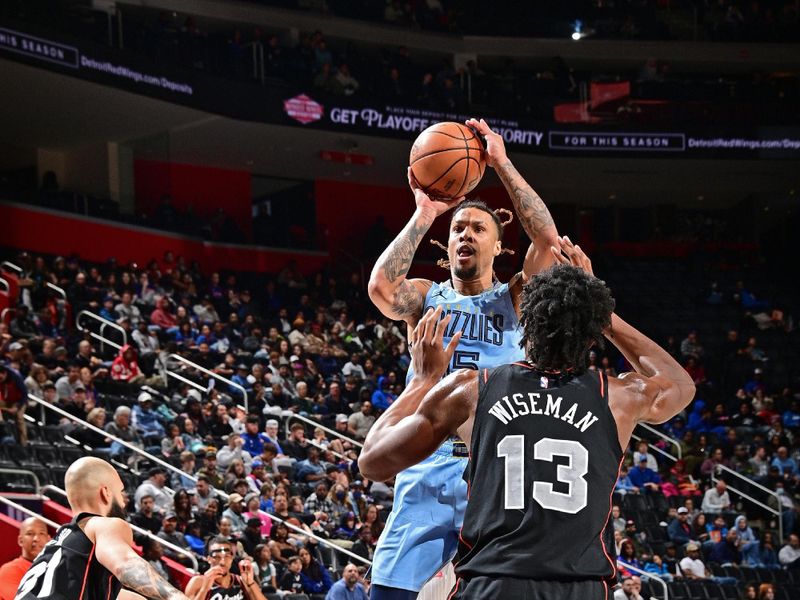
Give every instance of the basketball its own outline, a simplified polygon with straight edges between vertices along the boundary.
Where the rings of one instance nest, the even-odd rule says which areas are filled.
[[[424,130],[416,139],[411,149],[409,163],[415,178],[425,192],[433,198],[448,199],[464,196],[475,188],[480,181],[485,171],[482,142],[472,130],[464,125],[454,122],[440,122]]]

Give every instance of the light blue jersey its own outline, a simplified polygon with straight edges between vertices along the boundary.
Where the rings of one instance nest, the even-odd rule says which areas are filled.
[[[468,461],[464,444],[448,440],[429,458],[397,475],[393,508],[377,546],[371,571],[372,583],[381,586],[417,591],[454,556],[467,502],[467,486],[462,477]],[[463,332],[449,370],[493,368],[503,364],[524,360],[525,356],[519,345],[521,333],[508,285],[497,283],[489,290],[474,296],[462,296],[448,283],[434,283],[426,295],[425,310],[443,305],[442,316],[453,315],[443,338],[445,346],[457,331]],[[414,374],[409,370],[407,384]]]
[[[459,293],[449,283],[433,283],[426,295],[423,314],[430,308],[443,307],[442,319],[448,314],[453,315],[444,336],[444,345],[448,344],[454,334],[459,331],[463,332],[448,372],[463,368],[476,369],[493,368],[503,364],[524,360],[526,356],[520,346],[522,336],[517,315],[513,305],[508,283],[502,284],[498,282],[490,289],[480,294],[472,296],[465,296]],[[410,367],[405,381],[407,385],[413,376],[413,371]]]

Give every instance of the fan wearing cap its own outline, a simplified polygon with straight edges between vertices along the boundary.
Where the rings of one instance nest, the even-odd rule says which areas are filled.
[[[177,530],[177,525],[178,521],[176,513],[170,509],[163,515],[161,530],[157,533],[157,537],[173,545],[183,549],[190,550],[189,544],[185,538],[183,533]],[[190,567],[191,563],[185,555],[177,553],[168,547],[164,545],[164,554],[168,557],[181,563]]]
[[[696,542],[691,542],[685,547],[686,556],[679,562],[679,572],[685,579],[694,580],[710,580],[722,585],[736,585],[737,581],[736,578],[715,576],[712,574],[701,558],[700,547]]]
[[[141,498],[148,495],[153,498],[155,511],[161,514],[165,514],[172,506],[172,499],[164,490],[167,480],[166,468],[155,466],[148,473],[148,479],[139,485],[134,495],[135,508],[138,512],[140,508]]]
[[[219,536],[210,541],[207,555],[208,561],[211,566],[204,574],[192,577],[188,583],[185,592],[189,598],[223,600],[266,600],[255,580],[251,561],[246,559],[240,560],[238,566],[241,576],[231,573],[234,549],[232,542],[227,538]]]
[[[131,423],[134,427],[144,439],[147,446],[157,447],[154,454],[160,454],[161,448],[161,440],[166,436],[166,432],[157,415],[153,408],[153,397],[150,393],[142,391],[137,398],[137,404],[133,407]]]
[[[233,532],[235,533],[239,533],[243,532],[246,526],[246,519],[244,515],[244,499],[241,494],[234,492],[228,496],[228,507],[222,512],[222,518],[226,518],[230,520]]]
[[[683,545],[692,541],[692,529],[689,520],[689,512],[686,507],[682,506],[677,509],[676,517],[668,524],[667,532],[669,539],[674,543],[678,545]]]
[[[639,457],[639,462],[629,470],[629,477],[634,486],[638,487],[643,493],[654,493],[659,491],[659,486],[661,479],[657,472],[648,467],[648,458],[646,454]]]

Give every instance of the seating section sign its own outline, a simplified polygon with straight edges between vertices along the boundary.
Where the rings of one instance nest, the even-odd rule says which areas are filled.
[[[462,122],[475,115],[410,106],[386,105],[352,98],[321,96],[278,83],[263,86],[252,83],[222,80],[199,71],[179,69],[145,60],[123,50],[23,30],[15,24],[0,23],[0,57],[106,85],[242,120],[412,140],[423,130],[435,123],[443,121]],[[517,151],[558,156],[617,156],[629,158],[642,157],[799,159],[800,155],[800,127],[765,127],[741,132],[732,124],[729,129],[711,131],[698,126],[696,130],[663,131],[615,129],[608,126],[534,121],[509,115],[505,118],[486,118],[492,128],[501,135],[508,146]]]

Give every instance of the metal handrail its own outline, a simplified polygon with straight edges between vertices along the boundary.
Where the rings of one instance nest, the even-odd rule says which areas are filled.
[[[6,268],[6,270],[11,270],[15,271],[18,275],[23,273],[23,269],[17,265],[8,261],[4,261],[0,264],[0,268]]]
[[[726,481],[727,488],[774,515],[778,523],[780,540],[779,541],[780,545],[784,542],[783,533],[783,523],[780,496],[774,491],[735,471],[719,463],[711,473],[711,479],[713,483],[717,483],[721,478],[717,476],[720,471],[725,472],[730,474],[757,488],[775,498],[778,508],[775,509],[758,500],[736,488]]]
[[[60,294],[62,298],[65,302],[69,299],[67,299],[67,295],[64,289],[50,282],[46,282],[46,287],[47,287],[55,291],[59,294]]]
[[[195,482],[197,481],[197,477],[180,469],[165,461],[93,425],[74,416],[60,408],[48,403],[32,394],[28,394],[29,399],[77,423],[106,437],[118,442],[125,447],[145,457],[170,471],[177,473]],[[330,542],[324,538],[318,536],[312,532],[306,531],[274,515],[270,515],[271,519],[284,525],[291,530],[314,539],[318,542],[333,549],[369,565],[371,562],[364,558]],[[221,490],[215,490],[216,494],[227,501],[230,495]]]
[[[312,419],[309,419],[301,415],[293,414],[286,419],[285,429],[287,434],[289,434],[289,424],[292,419],[297,419],[314,426],[314,427],[318,427],[331,434],[345,441],[347,441],[358,447],[363,448],[364,444],[327,427]]]
[[[58,530],[60,525],[28,508],[13,501],[1,495],[0,496],[0,502],[5,504],[24,514],[38,519],[45,523],[48,526]]]
[[[127,333],[123,327],[87,310],[83,310],[78,313],[75,322],[76,328],[83,332],[88,332],[91,337],[100,340],[101,344],[107,344],[119,350],[124,345],[127,345]],[[98,334],[81,325],[80,321],[82,316],[87,316],[97,321],[101,322],[100,333]],[[104,336],[104,328],[109,326],[122,333],[123,345],[118,344],[109,339]]]
[[[617,559],[617,565],[621,566],[627,570],[646,576],[649,579],[653,579],[659,582],[662,587],[664,592],[664,596],[663,600],[668,600],[668,587],[664,579],[654,574],[645,571],[637,567],[630,565],[619,559]]]
[[[640,422],[638,425],[661,438],[677,448],[677,458],[678,460],[682,459],[682,449],[678,440],[675,439],[658,430],[646,423]]]
[[[647,441],[635,434],[631,434],[632,439],[640,442],[643,441],[648,444],[648,448],[658,453],[675,462],[679,459],[677,457],[651,444]]]
[[[22,474],[31,476],[33,479],[35,484],[35,488],[38,492],[41,486],[40,482],[37,475],[32,471],[26,469],[8,468],[0,468],[0,473]]]
[[[28,398],[41,406],[54,411],[66,418],[84,427],[116,442],[128,449],[158,464],[168,470],[178,473],[187,477],[196,482],[197,478],[181,470],[169,463],[154,455],[149,453],[126,441],[94,425],[71,414],[57,406],[53,405],[34,395],[29,393]]]
[[[345,460],[349,460],[345,456],[333,450],[328,447],[327,448],[318,443],[312,439],[307,439],[308,443],[313,446],[317,448],[322,452],[329,452],[335,456]]]
[[[130,522],[129,524],[132,530],[140,534],[148,537],[159,542],[163,546],[175,552],[188,557],[192,563],[194,572],[199,572],[199,564],[194,553],[190,551],[175,545],[157,536],[151,532],[141,528]],[[54,485],[48,485],[42,488],[43,497],[47,498],[43,493],[49,490],[54,491],[66,497],[66,491]]]
[[[244,409],[246,413],[249,412],[248,397],[246,389],[239,384],[214,372],[207,369],[196,363],[178,354],[169,354],[169,358],[177,360],[209,376],[241,391],[244,403]]]

